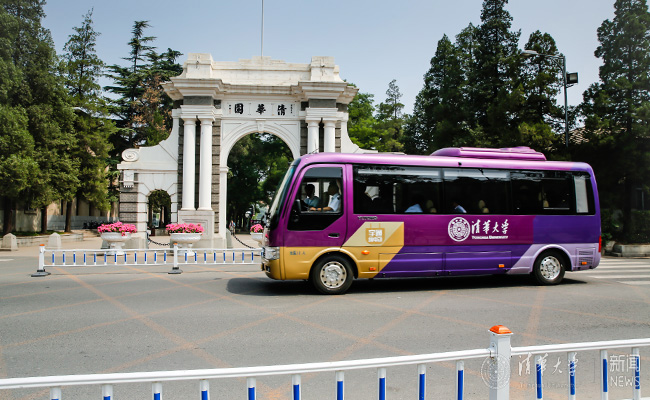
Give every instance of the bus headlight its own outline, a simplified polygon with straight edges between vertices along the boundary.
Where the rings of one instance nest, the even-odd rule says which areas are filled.
[[[264,247],[263,250],[263,258],[267,260],[274,260],[279,259],[280,255],[280,252],[279,247]]]

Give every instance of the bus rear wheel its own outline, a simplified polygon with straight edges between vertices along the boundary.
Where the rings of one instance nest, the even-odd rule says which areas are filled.
[[[318,261],[312,269],[310,276],[310,280],[315,289],[321,293],[326,294],[343,294],[349,289],[352,283],[354,276],[348,260],[343,257],[336,255],[325,256],[325,257]]]
[[[543,285],[555,285],[560,283],[564,277],[565,271],[564,259],[560,253],[556,251],[545,251],[537,257],[534,265],[533,274],[538,284]]]

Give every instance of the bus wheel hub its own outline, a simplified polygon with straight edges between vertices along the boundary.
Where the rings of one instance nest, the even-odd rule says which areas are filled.
[[[341,286],[345,282],[346,278],[346,272],[345,268],[341,265],[337,263],[328,263],[322,268],[321,275],[321,280],[324,285],[331,288],[335,288]]]

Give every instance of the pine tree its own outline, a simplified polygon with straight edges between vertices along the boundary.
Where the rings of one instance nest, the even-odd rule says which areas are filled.
[[[506,145],[516,128],[516,113],[511,112],[518,104],[521,94],[517,92],[515,84],[518,72],[519,60],[518,43],[520,32],[510,32],[512,18],[505,8],[508,0],[485,0],[481,14],[481,24],[476,31],[476,56],[475,67],[470,74],[470,81],[473,86],[472,90],[474,111],[477,118],[477,123],[483,133],[474,140],[479,144],[497,146]]]
[[[107,160],[111,146],[109,139],[116,131],[114,123],[110,120],[106,103],[101,94],[101,87],[97,82],[103,71],[104,64],[97,55],[95,49],[98,33],[93,29],[92,9],[84,17],[81,27],[75,27],[73,33],[64,47],[63,63],[62,64],[66,79],[66,87],[70,95],[72,104],[75,108],[74,132],[77,140],[77,146],[70,151],[80,163],[79,172],[80,185],[76,193],[76,197],[86,199],[97,208],[101,210],[108,210],[110,206],[108,190],[109,184],[107,173]],[[70,229],[72,204],[69,200],[66,212],[66,231]]]
[[[149,67],[146,57],[148,52],[152,51],[156,48],[148,44],[157,38],[150,36],[144,36],[145,29],[150,27],[149,21],[135,21],[133,26],[131,39],[128,44],[130,48],[129,57],[122,57],[130,64],[125,67],[114,65],[107,67],[110,72],[108,76],[114,80],[115,84],[104,88],[119,96],[113,103],[110,111],[120,119],[117,125],[120,129],[120,134],[115,136],[114,145],[119,154],[124,150],[144,143],[144,138],[137,131],[137,125],[136,118],[137,114],[136,105],[136,100],[141,98],[145,90],[143,83],[146,78],[146,72]]]
[[[129,42],[130,50],[129,57],[122,58],[130,64],[124,67],[115,64],[108,67],[110,72],[109,77],[113,79],[115,84],[104,88],[119,96],[114,102],[111,108],[112,113],[119,116],[120,120],[117,124],[121,134],[115,136],[113,142],[117,155],[127,148],[145,145],[151,146],[166,138],[171,127],[171,114],[172,102],[165,94],[160,84],[166,81],[172,76],[178,76],[182,71],[182,67],[175,61],[182,53],[169,49],[160,55],[155,52],[155,47],[150,45],[157,37],[151,36],[145,36],[145,30],[150,27],[149,21],[135,21],[132,31],[132,37]]]
[[[525,60],[523,64],[520,78],[525,100],[518,114],[520,119],[517,136],[515,141],[540,150],[545,150],[553,148],[564,149],[564,136],[556,132],[564,132],[564,111],[558,107],[555,100],[562,87],[563,77],[562,65],[559,59],[541,56],[535,56]],[[525,48],[536,51],[540,54],[559,56],[555,41],[549,33],[542,33],[538,30],[531,34]]]
[[[611,188],[611,192],[603,193],[602,197],[604,205],[624,210],[624,235],[629,237],[632,227],[632,195],[639,186],[649,194],[648,182],[650,178],[650,14],[645,0],[617,0],[614,5],[615,13],[613,20],[605,20],[598,30],[599,45],[594,54],[604,62],[599,71],[600,82],[592,85],[585,93],[582,108],[586,118],[585,122],[588,144],[584,156],[593,164],[602,186]],[[596,154],[604,155],[604,160],[590,157]]]
[[[0,29],[3,33],[3,39],[0,43],[1,60],[0,71],[0,119],[4,119],[0,127],[0,150],[0,183],[3,187],[5,219],[4,232],[12,231],[13,210],[17,201],[24,201],[28,207],[43,207],[55,200],[67,198],[74,193],[79,182],[76,176],[78,162],[71,157],[69,151],[75,144],[72,128],[73,115],[61,77],[56,68],[56,56],[50,34],[41,24],[44,1],[14,0],[2,0],[0,4]],[[46,215],[42,215],[43,228],[46,223]]]
[[[422,143],[425,147],[421,149],[420,153],[428,154],[442,147],[470,145],[466,121],[468,117],[465,92],[466,86],[466,80],[462,68],[462,62],[459,51],[445,34],[438,43],[435,55],[430,62],[430,68],[424,77],[424,86],[417,99],[414,109],[414,116],[421,120]]]
[[[376,118],[377,122],[374,128],[376,134],[378,138],[377,150],[391,152],[399,151],[403,150],[403,146],[402,142],[404,120],[402,118],[402,111],[404,106],[400,101],[402,95],[394,79],[389,84],[386,94],[386,100],[378,105]]]

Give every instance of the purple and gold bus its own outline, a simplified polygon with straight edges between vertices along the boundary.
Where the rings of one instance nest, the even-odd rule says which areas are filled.
[[[320,293],[341,294],[349,289],[354,279],[497,274],[531,274],[539,284],[550,285],[560,283],[566,271],[593,269],[599,264],[601,245],[600,211],[596,183],[591,167],[585,163],[547,161],[544,155],[525,147],[500,149],[468,148],[447,148],[436,151],[430,156],[324,153],[302,156],[291,164],[273,200],[264,234],[262,269],[271,278],[279,280],[309,280]]]

